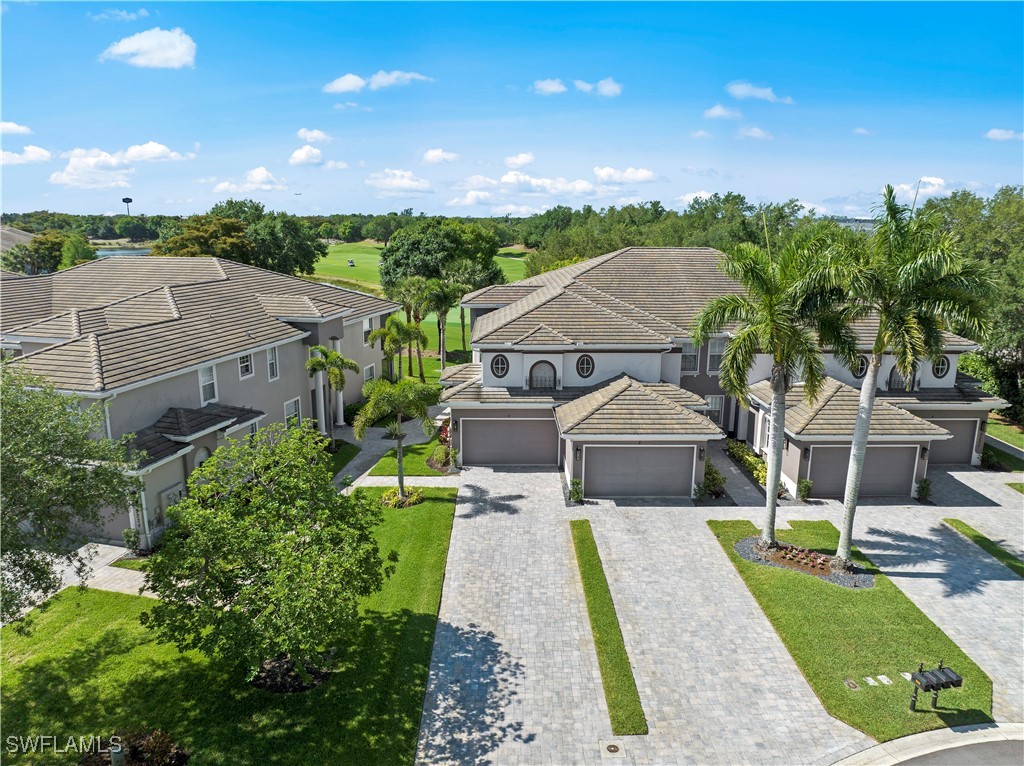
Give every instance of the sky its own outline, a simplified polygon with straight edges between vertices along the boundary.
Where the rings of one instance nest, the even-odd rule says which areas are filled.
[[[229,197],[250,197],[297,215],[403,210],[450,215],[525,215],[559,205],[604,207],[651,200],[681,211],[695,197],[736,190],[754,202],[796,199],[823,214],[868,216],[885,184],[892,183],[905,200],[945,195],[961,187],[987,196],[1004,184],[1024,184],[1024,3],[407,3],[3,3],[1,17],[2,211],[121,212],[121,197],[131,197],[133,213],[191,215]]]

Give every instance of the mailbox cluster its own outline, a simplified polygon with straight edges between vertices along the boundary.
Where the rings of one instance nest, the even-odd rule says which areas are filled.
[[[924,671],[923,663],[919,664],[918,671],[911,674],[911,681],[915,685],[910,704],[910,710],[915,711],[916,707],[918,691],[932,692],[932,700],[931,705],[933,709],[937,707],[939,690],[962,687],[963,680],[961,676],[951,669],[942,667],[944,661],[940,660],[937,669]]]

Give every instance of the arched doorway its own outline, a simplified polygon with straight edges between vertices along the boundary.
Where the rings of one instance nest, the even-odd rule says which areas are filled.
[[[529,389],[554,389],[556,385],[556,375],[554,366],[550,362],[544,361],[538,361],[531,368],[529,378]]]

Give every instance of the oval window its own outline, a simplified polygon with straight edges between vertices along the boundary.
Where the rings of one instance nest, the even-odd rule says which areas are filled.
[[[509,363],[506,356],[500,354],[493,357],[490,365],[491,373],[498,378],[503,378],[508,373],[509,367]]]
[[[854,378],[861,379],[865,376],[868,369],[869,362],[866,356],[863,355],[858,357],[855,363],[853,371]]]
[[[576,368],[578,375],[582,378],[589,378],[593,373],[595,368],[595,364],[592,356],[584,354],[577,359]]]
[[[932,371],[935,378],[940,379],[944,378],[948,374],[950,367],[950,363],[948,357],[942,356],[932,365]]]

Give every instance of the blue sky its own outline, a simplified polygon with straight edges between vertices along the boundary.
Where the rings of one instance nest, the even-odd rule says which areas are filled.
[[[1003,184],[1024,184],[1024,3],[791,3],[527,4],[161,3],[119,4],[3,3],[2,28],[3,211],[44,209],[86,213],[119,212],[123,195],[134,198],[133,210],[150,214],[201,212],[222,198],[248,196],[293,213],[416,211],[463,215],[524,214],[560,204],[606,206],[653,199],[681,210],[694,195],[735,190],[755,201],[796,198],[829,214],[867,214],[885,182],[911,195],[920,180],[923,197],[966,187],[987,195]]]

